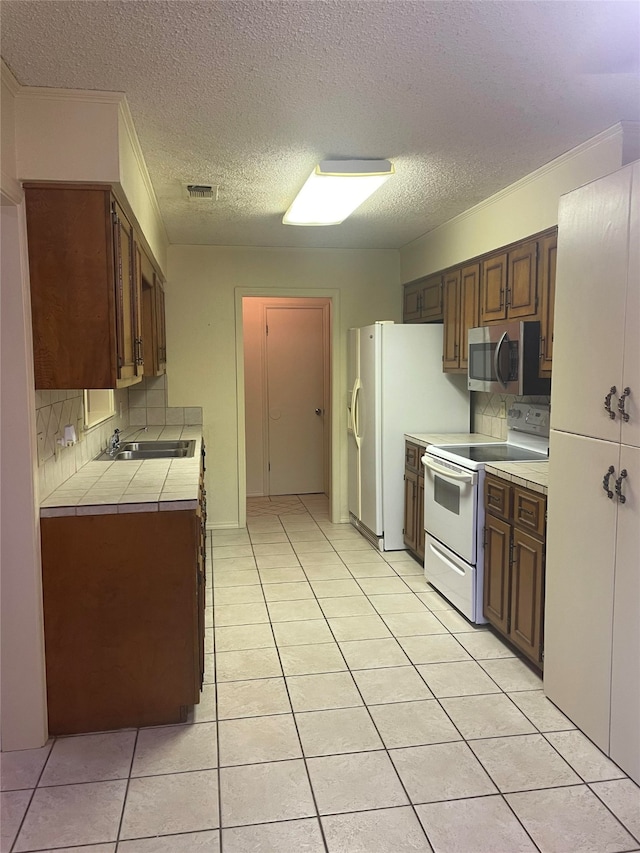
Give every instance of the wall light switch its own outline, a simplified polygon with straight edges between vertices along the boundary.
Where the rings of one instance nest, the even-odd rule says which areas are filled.
[[[502,418],[506,418],[507,411],[506,410],[506,402],[502,401],[500,404],[499,411],[499,417]]]

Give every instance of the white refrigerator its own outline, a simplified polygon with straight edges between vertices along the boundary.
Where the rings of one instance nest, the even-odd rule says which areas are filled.
[[[466,388],[466,376],[446,374],[442,372],[443,326],[426,324],[396,324],[390,321],[382,321],[366,327],[350,329],[348,333],[348,477],[349,511],[351,522],[381,550],[404,550],[403,532],[404,510],[404,433],[431,433],[468,432],[470,427],[469,393]]]

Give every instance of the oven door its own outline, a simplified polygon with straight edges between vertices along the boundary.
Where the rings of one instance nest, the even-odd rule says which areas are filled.
[[[426,532],[437,539],[471,565],[476,565],[476,531],[478,496],[478,472],[466,469],[459,465],[436,457],[428,451],[422,458],[424,469],[424,524]]]

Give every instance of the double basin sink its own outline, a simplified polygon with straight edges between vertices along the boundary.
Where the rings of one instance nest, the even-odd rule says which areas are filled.
[[[122,442],[117,450],[112,455],[107,449],[96,457],[96,461],[123,461],[157,459],[189,458],[194,456],[196,440],[159,440],[157,441],[142,441]]]

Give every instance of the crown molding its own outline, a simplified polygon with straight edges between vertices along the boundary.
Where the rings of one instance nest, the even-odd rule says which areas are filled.
[[[574,159],[610,140],[618,137],[622,140],[625,133],[631,133],[640,130],[640,122],[621,121],[566,152],[484,200],[401,247],[406,248],[454,223],[461,222],[515,193]]]
[[[20,91],[22,87],[15,77],[8,65],[2,59],[1,64],[1,79],[3,84],[5,85],[12,95],[16,96]]]
[[[22,202],[24,195],[22,185],[12,176],[1,170],[0,177],[0,192],[3,204],[7,199],[11,204],[18,205]]]
[[[75,101],[89,103],[98,103],[119,105],[126,97],[124,93],[120,92],[111,92],[92,90],[68,89],[41,87],[31,87],[19,86],[18,98],[23,99],[39,99],[63,101]]]

